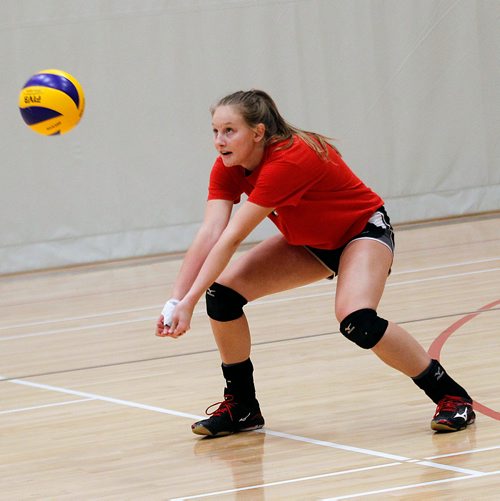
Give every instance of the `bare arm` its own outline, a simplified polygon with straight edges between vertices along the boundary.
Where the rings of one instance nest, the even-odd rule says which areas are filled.
[[[186,293],[190,288],[197,276],[208,254],[217,241],[227,225],[230,218],[233,205],[232,201],[220,200],[209,200],[206,205],[205,213],[203,222],[185,256],[173,287],[171,299],[166,303],[164,308],[156,323],[156,335],[162,337],[168,335],[168,329],[164,327],[164,322],[171,323],[171,316],[174,309],[179,300],[183,299]]]
[[[172,327],[169,331],[169,335],[176,337],[189,330],[192,313],[196,304],[209,286],[214,282],[224,269],[241,243],[250,233],[273,209],[263,207],[247,201],[238,210],[209,252],[191,286],[175,309],[173,317]]]
[[[195,280],[203,264],[209,253],[218,240],[228,223],[231,213],[233,205],[232,201],[220,200],[209,200],[206,205],[204,219],[202,224],[185,256],[172,290],[172,298],[183,299]]]

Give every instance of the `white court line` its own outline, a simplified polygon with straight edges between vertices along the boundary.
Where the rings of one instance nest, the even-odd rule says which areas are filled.
[[[500,449],[500,445],[496,445],[498,446],[493,446],[475,449],[445,454],[423,458],[427,460],[438,459],[457,456],[477,453],[481,452],[485,452],[493,450]]]
[[[161,312],[162,305],[154,305],[156,306],[151,306],[132,308],[121,310],[108,311],[106,312],[79,316],[65,317],[54,319],[39,321],[16,324],[12,325],[0,326],[0,330],[3,330],[20,328],[66,322],[72,322],[108,316],[113,316],[132,313],[154,309],[159,309]]]
[[[197,499],[263,488],[331,477],[372,470],[380,468],[391,467],[401,465],[407,463],[413,464],[451,471],[455,473],[464,473],[468,476],[459,478],[481,477],[486,474],[476,470],[465,469],[432,462],[415,460],[404,457],[356,447],[347,446],[319,440],[268,430],[258,430],[256,431],[269,435],[313,444],[328,447],[379,457],[391,459],[399,459],[399,461],[373,466],[341,471],[296,478],[248,486],[241,488],[236,488],[219,491],[217,491],[171,499],[170,501],[181,501],[193,499]]]
[[[417,464],[424,466],[451,471],[457,473],[463,473],[467,475],[481,475],[484,473],[479,471],[443,464],[430,461],[416,461],[416,465]]]
[[[437,276],[396,282],[390,282],[386,284],[385,288],[396,287],[403,285],[407,285],[424,282],[435,281],[441,281],[446,279],[485,273],[490,273],[496,271],[500,271],[500,268],[490,268],[490,269],[446,275]],[[260,299],[249,303],[245,306],[247,308],[256,305],[272,303],[281,303],[296,300],[308,299],[318,297],[322,297],[332,295],[332,291],[328,291],[319,293],[289,297],[290,298],[280,298],[264,300]]]
[[[158,317],[141,317],[130,320],[118,321],[112,322],[108,322],[97,324],[83,325],[39,332],[9,336],[0,337],[0,341],[6,341],[26,338],[46,336],[68,332],[71,332],[96,329],[106,327],[111,327],[145,321],[150,321]]]
[[[257,485],[212,492],[178,498],[173,498],[169,501],[183,501],[193,499],[197,499],[214,496],[239,492],[287,484],[337,476],[354,473],[357,473],[371,470],[400,465],[402,463],[397,462],[380,465],[359,468],[315,475],[280,481],[271,482]]]
[[[264,434],[302,442],[353,452],[402,462],[413,463],[438,469],[448,470],[457,473],[463,473],[469,475],[474,475],[483,474],[480,471],[462,468],[434,462],[430,461],[414,459],[402,456],[372,450],[325,441],[303,437],[286,433],[269,430],[262,430]]]
[[[496,471],[474,475],[464,476],[444,479],[433,481],[405,485],[397,487],[383,489],[363,492],[348,495],[322,499],[322,501],[335,501],[354,498],[386,493],[393,492],[421,487],[426,487],[438,484],[447,483],[465,480],[480,478],[488,476],[500,475],[500,470]]]
[[[459,273],[447,275],[410,280],[393,283],[389,282],[386,286],[387,287],[404,285],[418,283],[431,281],[447,279],[453,278],[473,275],[478,274],[489,273],[497,271],[500,271],[500,267],[492,268],[484,270],[478,270],[476,271]]]
[[[85,330],[97,329],[107,327],[130,324],[145,321],[155,320],[158,317],[142,317],[134,319],[81,326],[72,327],[32,333],[0,337],[0,341],[6,341],[34,337],[46,336],[66,332],[71,332]],[[411,280],[394,283],[388,283],[385,287],[397,287],[397,286],[438,280],[441,281],[446,279],[472,275],[500,271],[500,268],[489,268],[491,269],[437,276],[420,279]],[[250,307],[265,304],[280,303],[326,296],[331,295],[332,291],[306,295],[296,295],[287,298],[261,299],[249,303],[246,307]],[[199,315],[205,312],[199,307],[195,309],[195,315]],[[16,326],[11,326],[12,330]]]
[[[408,270],[402,270],[393,272],[390,276],[398,275],[424,272],[450,268],[457,267],[461,267],[497,261],[500,261],[500,257],[495,257],[489,258],[467,261],[455,263],[445,264],[421,268],[416,268]]]
[[[387,459],[403,462],[412,460],[410,458],[398,455],[390,454],[357,447],[349,446],[321,440],[313,439],[291,434],[263,429],[262,433],[269,435],[287,439],[296,441],[305,442],[311,444],[343,450],[377,457]]]
[[[83,391],[73,390],[60,387],[27,381],[16,379],[10,379],[5,382],[51,391],[78,396],[95,400],[103,401],[134,408],[167,414],[180,417],[184,417],[192,419],[202,419],[202,417],[195,415],[158,407],[110,397],[107,397]],[[6,378],[0,375],[0,380],[6,380]]]
[[[459,473],[466,473],[472,475],[481,475],[482,472],[444,465],[427,461],[422,461],[402,456],[356,447],[308,438],[296,435],[265,429],[259,432],[265,433],[269,435],[310,444],[367,455],[404,462],[419,464],[439,469],[450,470]],[[121,399],[112,398],[92,393],[75,390],[39,383],[16,379],[11,379],[6,382],[40,389],[79,396],[80,397],[103,401],[116,404],[180,417],[184,417],[196,420],[203,419],[203,417],[191,414]],[[0,380],[5,380],[5,377],[0,376]]]
[[[387,458],[394,457],[400,458],[403,463],[408,462],[441,469],[445,469],[457,472],[467,472],[466,476],[440,480],[436,481],[409,485],[341,497],[330,499],[346,499],[354,497],[395,491],[440,483],[456,481],[466,479],[498,474],[500,473],[499,471],[495,472],[485,473],[473,470],[467,470],[439,464],[428,461],[421,461],[374,451],[321,441],[299,437],[295,435],[289,435],[269,430],[262,430],[262,432],[272,435],[313,444],[340,449]],[[11,380],[8,382],[55,391],[75,395],[84,396],[87,398],[71,401],[76,403],[80,401],[99,400],[126,406],[183,417],[188,417],[191,419],[199,419],[202,417],[158,407],[146,405],[124,400],[101,396],[86,392],[83,392],[18,380]],[[397,465],[402,463],[397,462],[388,464],[354,470],[349,470],[316,476],[293,479],[267,484],[228,491],[221,491],[217,493],[208,494],[178,499],[191,499],[230,492],[236,492],[236,491],[302,481],[322,477],[346,474],[346,473]],[[476,272],[463,273],[404,282],[387,284],[389,286],[395,286],[412,283],[449,278],[493,271],[496,271],[500,268],[495,268],[491,270],[483,270]],[[296,299],[297,297],[294,298],[260,301],[260,303],[267,302],[279,302]],[[492,447],[461,453],[455,453],[450,455],[462,454],[484,450],[491,450],[499,447]],[[132,321],[126,321],[122,322],[113,322],[105,325],[119,325],[134,322]],[[145,307],[126,311],[139,311],[148,309],[151,307]],[[306,297],[312,297],[323,296],[332,292],[327,293],[311,295]],[[430,457],[425,459],[435,459],[448,456],[448,455]],[[81,330],[81,328],[73,329],[61,329],[57,332],[73,330]],[[85,318],[92,318],[106,315],[105,313],[100,315],[92,315]],[[136,319],[134,321],[150,320],[149,316],[148,318]],[[88,326],[85,328],[93,328],[98,326]],[[0,380],[5,378],[0,375]],[[10,411],[5,411],[2,413],[7,413]]]
[[[85,398],[81,399],[67,401],[40,405],[28,407],[11,409],[7,410],[0,411],[0,415],[35,410],[52,407],[61,406],[77,403],[91,401],[96,399],[93,398]]]
[[[55,323],[70,322],[89,319],[120,315],[149,310],[160,310],[164,305],[154,305],[149,306],[109,311],[101,313],[69,317],[63,317],[56,319],[0,326],[0,331],[4,330],[28,327],[40,325],[46,325]],[[487,259],[476,260],[437,266],[427,267],[393,272],[391,276],[403,275],[415,273],[419,273],[441,269],[445,269],[455,267],[461,267],[500,260],[500,258],[485,258]],[[296,289],[307,288],[322,286],[331,286],[331,282],[327,281],[320,281],[314,283],[302,286]],[[255,304],[276,301],[277,300],[259,300],[249,304]],[[388,282],[387,286],[398,285],[398,283],[394,284]],[[403,282],[404,284],[413,282]],[[131,320],[135,322],[140,320]]]

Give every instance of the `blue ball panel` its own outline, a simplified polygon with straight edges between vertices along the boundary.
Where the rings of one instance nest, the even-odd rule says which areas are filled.
[[[49,87],[63,91],[73,100],[78,108],[80,101],[78,91],[72,82],[66,78],[60,75],[39,73],[31,77],[24,86],[24,88],[31,86],[40,86]]]
[[[55,111],[47,108],[39,107],[29,107],[25,108],[20,108],[20,112],[24,121],[30,126],[49,119],[54,118],[61,115],[61,113]]]

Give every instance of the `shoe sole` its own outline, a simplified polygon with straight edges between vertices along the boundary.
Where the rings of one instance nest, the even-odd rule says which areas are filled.
[[[260,429],[265,425],[260,424],[251,427],[245,428],[240,429],[235,431],[223,431],[213,434],[209,429],[202,425],[198,426],[194,426],[191,428],[193,433],[199,435],[213,437],[218,437],[227,436],[235,433],[251,431],[255,430]]]
[[[466,429],[466,427],[474,423],[475,422],[475,418],[473,418],[473,419],[466,423],[461,427],[460,428],[456,428],[445,423],[435,422],[431,422],[431,429],[435,431],[442,432],[453,432],[460,431]]]

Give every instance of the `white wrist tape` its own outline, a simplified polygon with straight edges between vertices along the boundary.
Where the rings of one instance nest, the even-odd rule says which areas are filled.
[[[175,307],[180,301],[177,299],[169,299],[165,304],[162,311],[162,314],[164,318],[164,326],[171,326],[172,321],[172,317]]]

